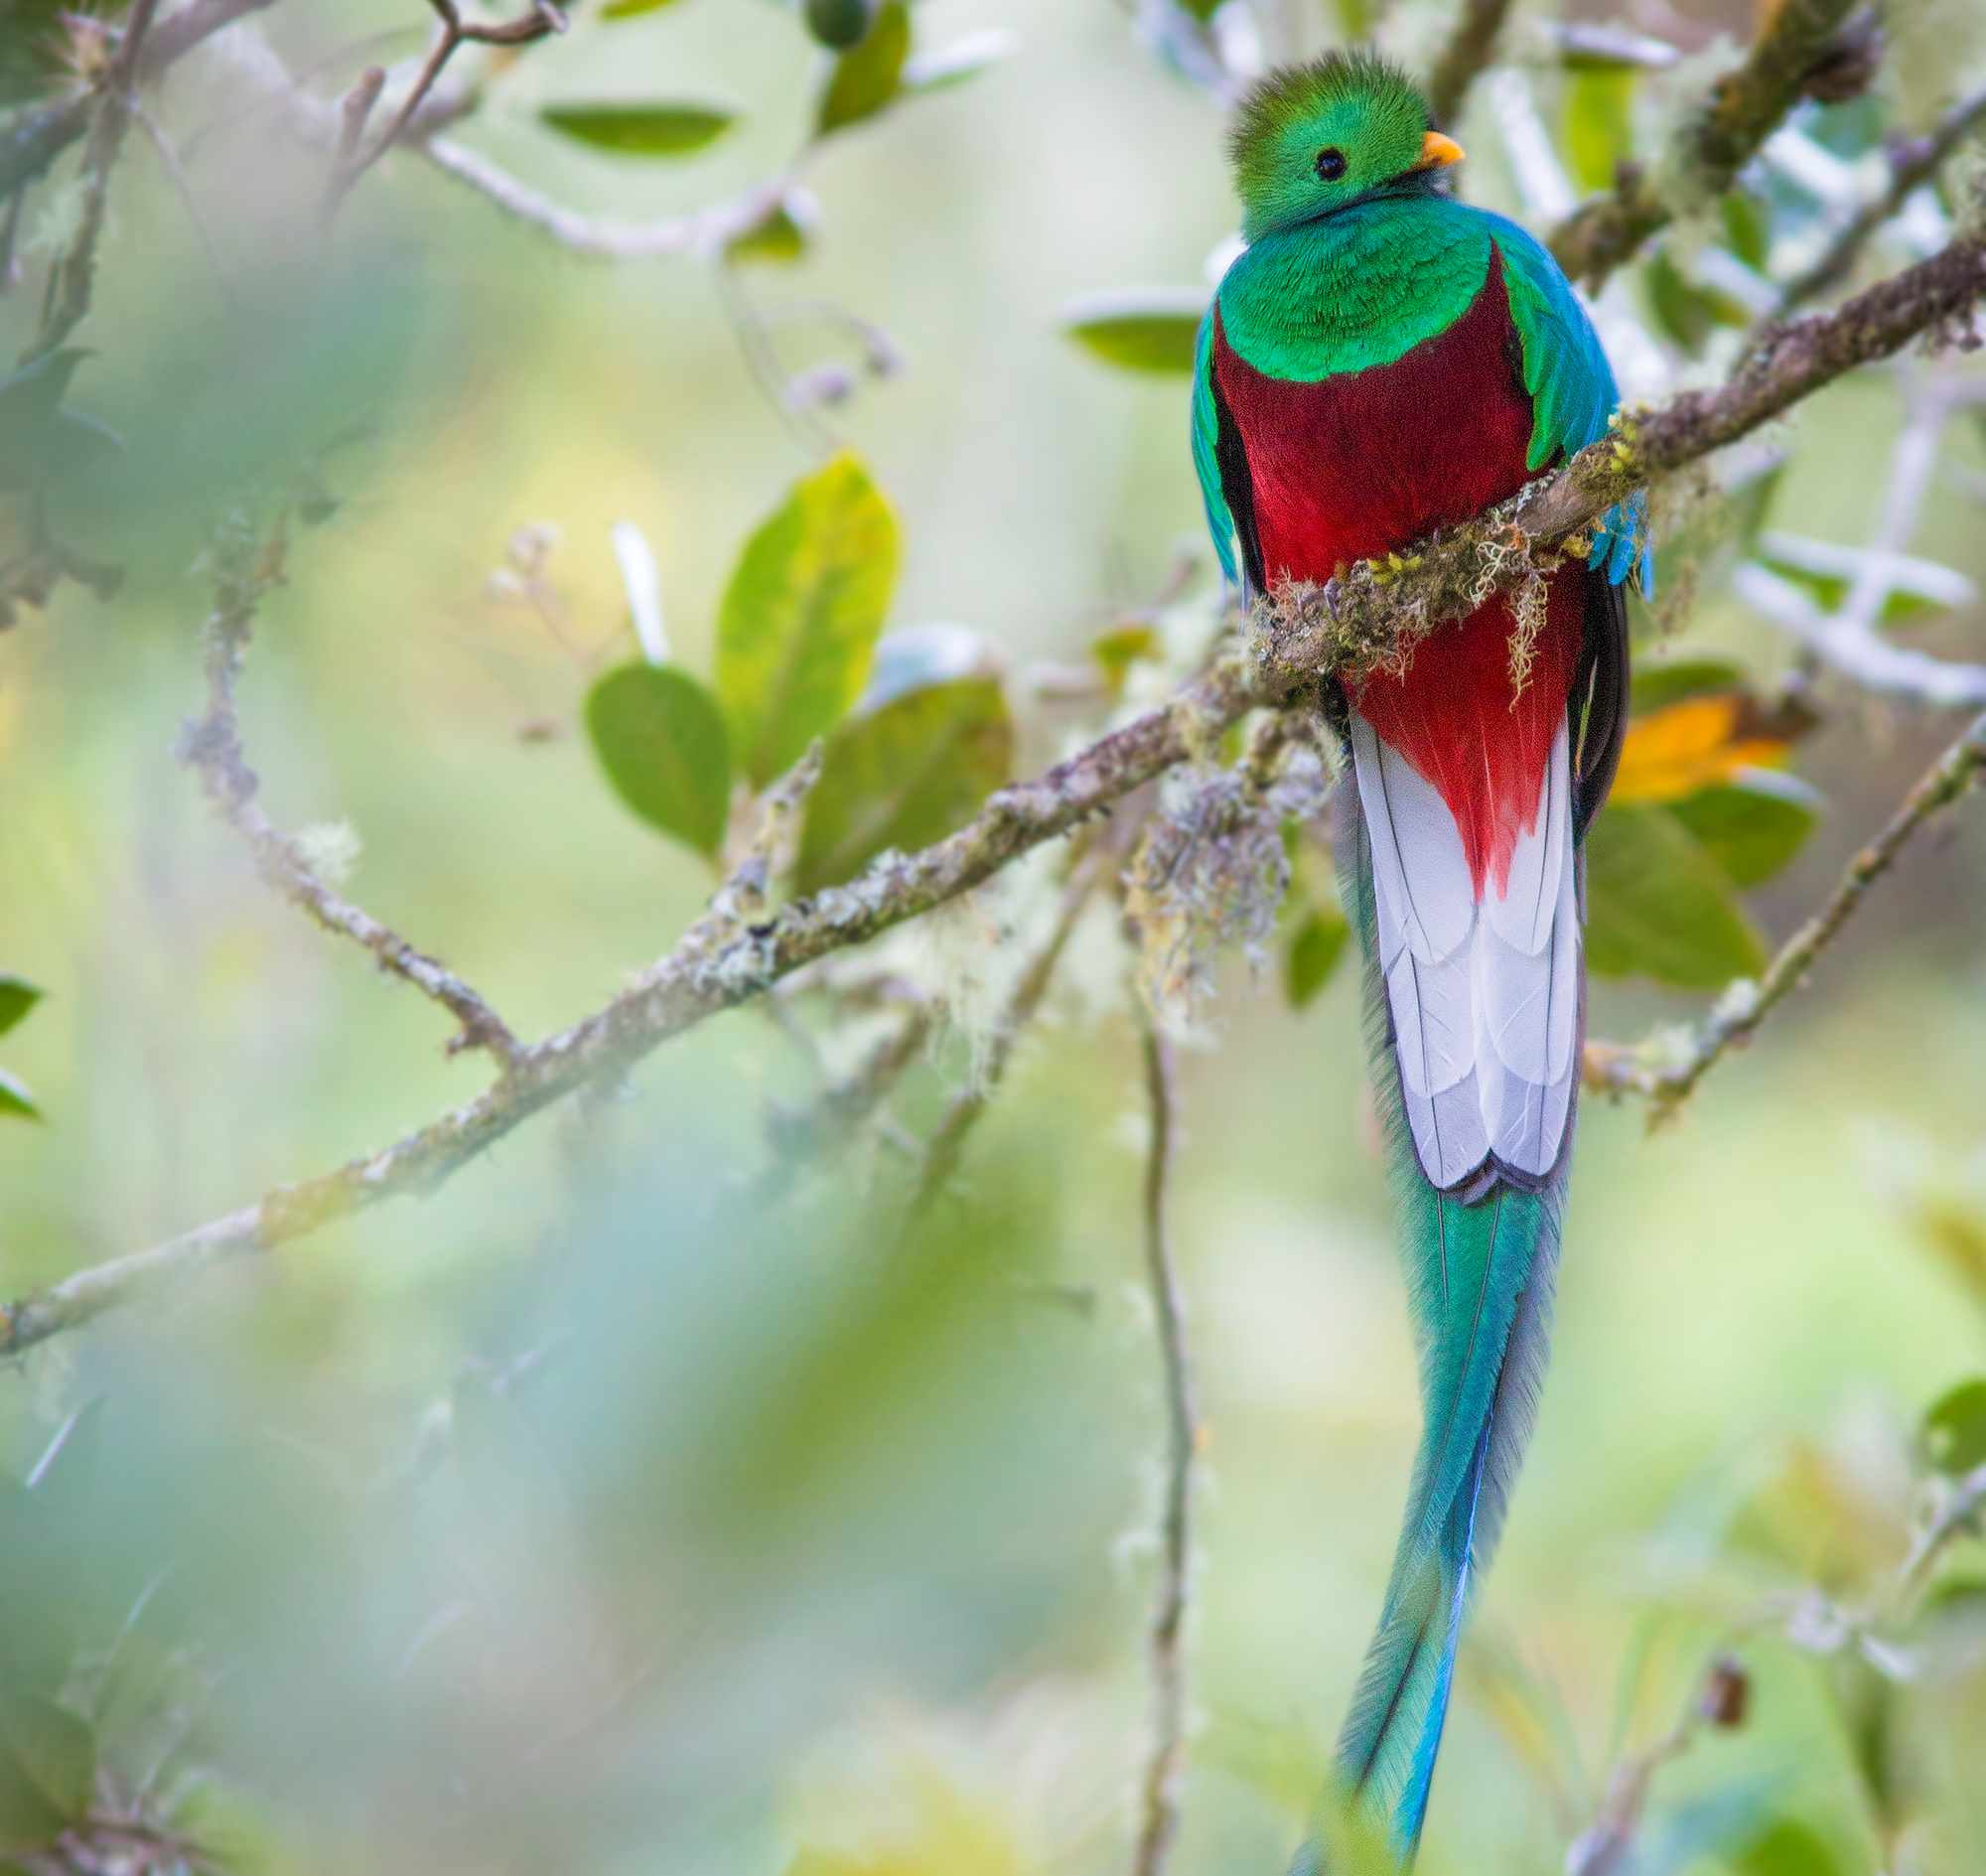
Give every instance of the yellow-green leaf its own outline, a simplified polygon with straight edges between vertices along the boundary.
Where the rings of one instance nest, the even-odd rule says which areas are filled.
[[[820,97],[816,115],[816,135],[824,136],[864,120],[882,110],[899,92],[911,45],[912,31],[909,7],[900,0],[886,0],[865,36],[836,58]]]
[[[540,120],[555,131],[589,147],[621,155],[644,157],[673,157],[693,153],[707,147],[735,121],[735,112],[721,105],[686,102],[628,103],[599,102],[546,105],[539,110]]]
[[[607,21],[617,21],[637,17],[656,11],[675,3],[675,0],[607,0],[600,17]]]
[[[750,537],[727,589],[718,621],[716,686],[732,732],[733,755],[753,784],[762,786],[779,775],[843,716],[863,691],[895,584],[900,549],[895,515],[857,458],[844,453],[795,485],[786,500]]]
[[[848,878],[884,849],[915,850],[956,830],[1011,775],[1013,726],[998,682],[988,677],[971,677],[915,689],[845,724],[827,745],[821,776],[808,800],[797,865],[797,885],[805,893]]]
[[[1839,1876],[1842,1866],[1829,1845],[1804,1823],[1786,1816],[1773,1819],[1763,1831],[1752,1839],[1732,1862],[1736,1876]]]
[[[1632,154],[1631,106],[1640,72],[1632,66],[1582,62],[1567,73],[1563,94],[1563,141],[1571,173],[1583,192],[1596,193],[1613,188],[1619,166]]]
[[[12,1115],[20,1118],[41,1119],[39,1106],[25,1084],[16,1077],[4,1070],[0,1070],[0,1116]]]
[[[1655,804],[1612,804],[1596,821],[1587,841],[1589,913],[1586,953],[1592,970],[1601,975],[1642,974],[1680,988],[1715,989],[1734,977],[1756,974],[1767,960],[1763,941],[1736,902],[1734,884],[1705,848],[1668,809]]]
[[[584,712],[592,745],[615,792],[638,817],[702,853],[714,856],[724,840],[731,793],[731,759],[727,726],[715,698],[689,674],[675,667],[631,663],[604,674],[588,695]]]
[[[1199,327],[1206,306],[1206,295],[1199,290],[1130,290],[1088,296],[1065,307],[1062,323],[1064,334],[1099,359],[1124,370],[1187,376],[1193,371]]]

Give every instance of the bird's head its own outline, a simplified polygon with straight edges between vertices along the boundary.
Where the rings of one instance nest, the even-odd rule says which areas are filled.
[[[1248,240],[1319,217],[1378,194],[1428,189],[1436,173],[1463,158],[1461,147],[1430,126],[1427,101],[1399,70],[1373,55],[1334,53],[1318,60],[1272,72],[1256,83],[1241,101],[1232,130],[1231,151],[1244,212],[1243,231]]]

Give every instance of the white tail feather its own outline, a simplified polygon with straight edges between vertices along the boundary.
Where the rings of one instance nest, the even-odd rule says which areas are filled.
[[[1479,906],[1460,830],[1440,794],[1353,711],[1350,726],[1354,768],[1372,855],[1377,944],[1395,1040],[1403,1100],[1422,1170],[1436,1187],[1451,1188],[1471,1178],[1491,1154],[1514,1172],[1542,1177],[1558,1160],[1572,1103],[1581,960],[1574,855],[1568,733],[1562,725],[1551,750],[1535,825],[1518,835],[1503,893],[1490,881]]]

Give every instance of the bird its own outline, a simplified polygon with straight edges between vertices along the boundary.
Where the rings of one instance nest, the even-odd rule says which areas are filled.
[[[1428,635],[1405,658],[1327,681],[1322,705],[1346,759],[1333,838],[1346,912],[1362,942],[1373,1081],[1393,1177],[1425,1420],[1382,1611],[1337,1751],[1341,1795],[1410,1866],[1420,1841],[1472,1583],[1494,1549],[1534,1415],[1547,1356],[1585,1023],[1583,842],[1619,765],[1630,677],[1625,583],[1652,592],[1652,545],[1643,503],[1631,499],[1601,518],[1589,548]],[[1238,102],[1230,142],[1245,244],[1221,277],[1197,336],[1191,449],[1222,572],[1248,596],[1313,581],[1476,515],[1611,430],[1620,400],[1593,323],[1548,250],[1518,224],[1451,193],[1461,146],[1433,125],[1426,100],[1402,72],[1373,54],[1342,52],[1266,74]],[[1295,1876],[1314,1876],[1325,1853],[1314,1840],[1298,1853]]]

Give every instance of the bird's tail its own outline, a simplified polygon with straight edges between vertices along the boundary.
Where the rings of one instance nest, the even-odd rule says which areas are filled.
[[[1421,1833],[1473,1578],[1490,1560],[1527,1440],[1546,1362],[1569,1150],[1546,1176],[1525,1182],[1488,1174],[1465,1194],[1437,1191],[1424,1174],[1400,1091],[1386,990],[1378,962],[1370,844],[1354,791],[1347,787],[1341,840],[1348,914],[1363,940],[1377,1096],[1386,1127],[1400,1214],[1403,1259],[1419,1349],[1424,1427],[1385,1602],[1339,1747],[1340,1796],[1384,1829],[1400,1862],[1411,1863]],[[1314,1846],[1299,1858],[1294,1876],[1320,1870],[1322,1852]]]

